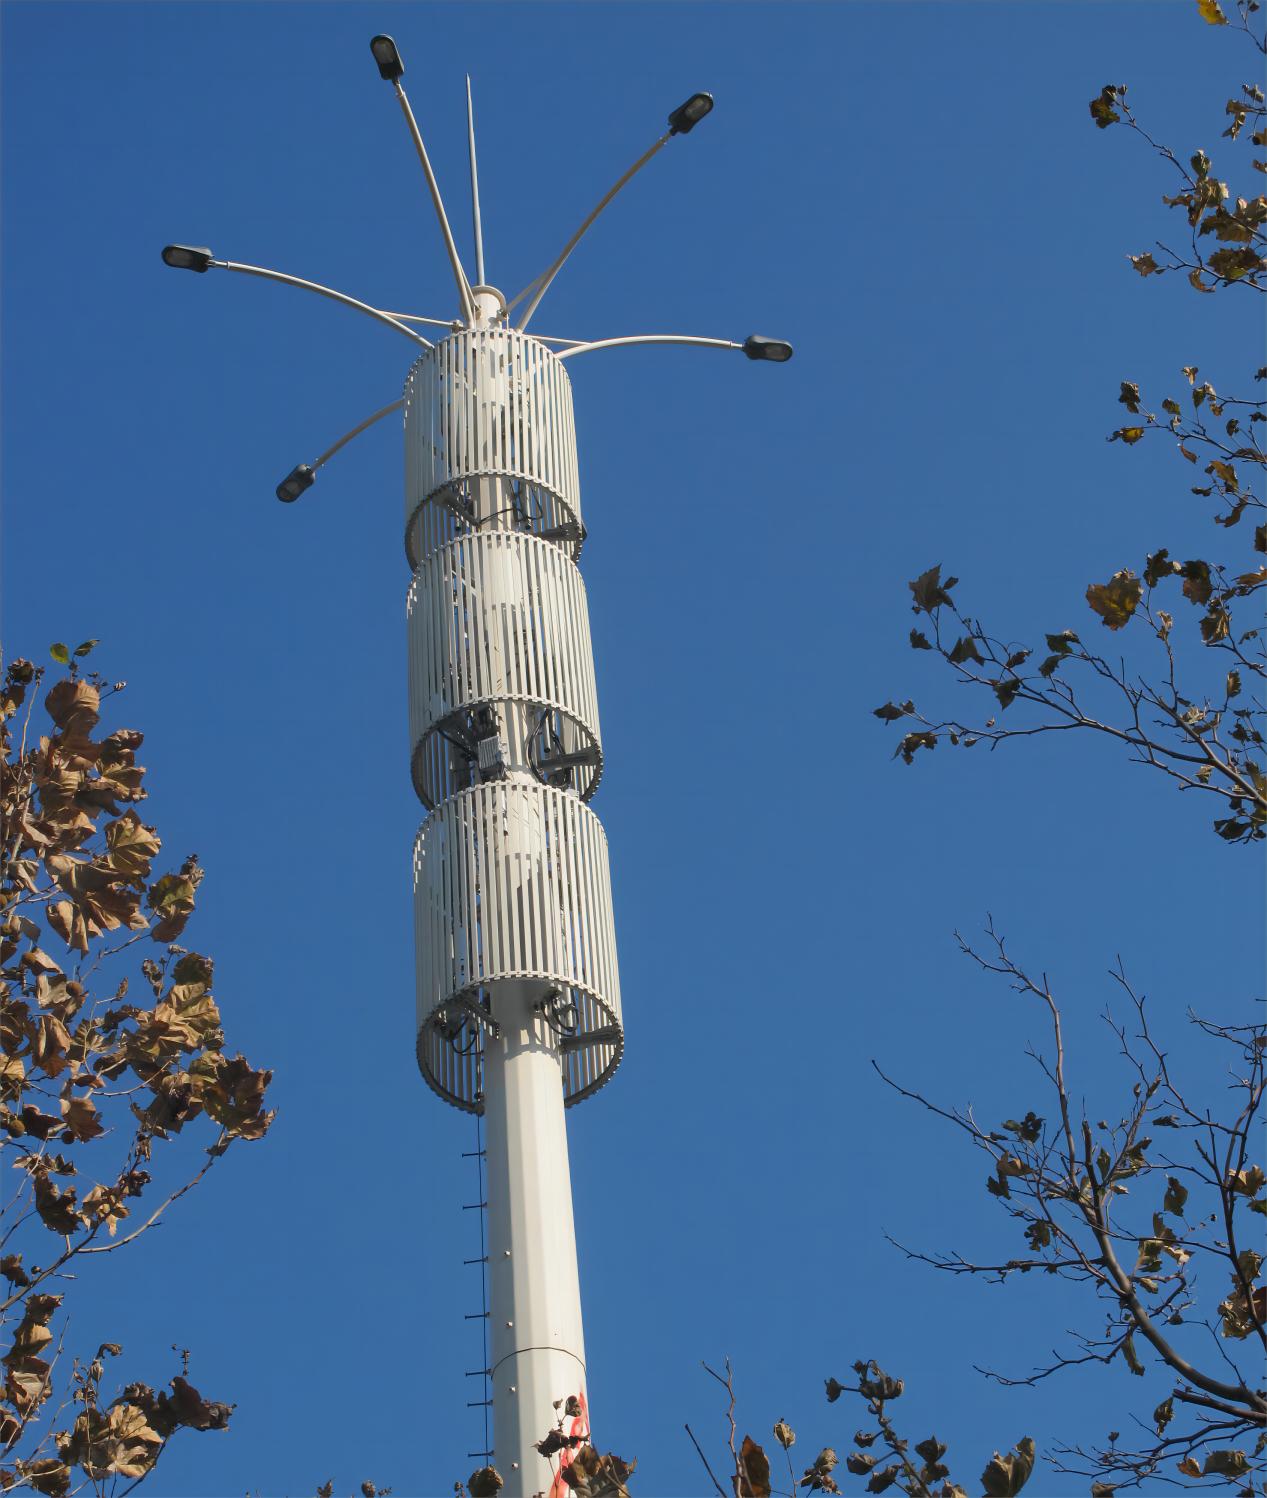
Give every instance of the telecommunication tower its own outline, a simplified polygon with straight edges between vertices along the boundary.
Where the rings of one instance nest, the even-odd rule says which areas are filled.
[[[161,258],[174,269],[234,271],[317,293],[391,326],[419,349],[400,398],[375,412],[313,460],[295,467],[275,490],[284,503],[298,500],[330,458],[374,422],[403,411],[405,462],[405,548],[412,574],[407,596],[410,766],[414,788],[426,811],[413,851],[418,1063],[426,1082],[444,1101],[483,1117],[486,1179],[487,1367],[493,1415],[491,1459],[505,1481],[506,1498],[567,1491],[560,1475],[575,1447],[544,1458],[536,1447],[563,1411],[565,1436],[588,1436],[588,1392],[564,1109],[600,1090],[621,1062],[623,1029],[606,837],[590,803],[604,769],[586,593],[577,564],[584,539],[568,359],[597,350],[646,343],[684,344],[743,352],[752,361],[785,362],[792,346],[757,334],[742,341],[655,334],[577,341],[526,332],[545,294],[586,231],[624,185],[674,137],[687,135],[714,107],[710,94],[696,93],[668,116],[668,128],[604,195],[547,268],[510,301],[486,281],[469,79],[467,96],[475,281],[463,268],[420,130],[402,84],[403,64],[393,38],[379,34],[370,45],[381,76],[394,89],[421,165],[456,285],[460,315],[452,320],[382,310],[328,287],[266,268],[215,258],[209,248],[168,244]],[[418,326],[444,330],[430,340]]]

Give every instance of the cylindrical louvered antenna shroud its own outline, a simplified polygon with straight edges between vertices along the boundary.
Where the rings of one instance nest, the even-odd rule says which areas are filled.
[[[470,481],[481,476],[508,479],[511,528],[552,536],[576,560],[583,540],[571,385],[564,366],[544,345],[514,329],[474,329],[454,333],[423,355],[412,368],[405,384],[405,545],[411,568],[437,547],[464,531],[471,506]]]
[[[619,1062],[623,1039],[607,845],[596,815],[572,793],[524,781],[491,781],[454,795],[435,809],[422,825],[415,847],[415,926],[418,963],[418,1059],[425,1078],[439,1094],[462,1108],[481,1111],[482,1081],[478,1047],[452,1044],[435,1019],[457,1000],[476,1002],[487,983],[518,979],[543,980],[574,1008],[574,1037],[565,1042],[562,1059],[565,1102],[573,1104],[605,1084]]]
[[[606,837],[585,802],[596,788],[602,761],[586,594],[575,560],[583,540],[570,383],[563,365],[544,346],[514,330],[474,328],[453,334],[417,361],[406,382],[406,547],[415,571],[409,594],[411,762],[416,790],[429,811],[414,848],[419,1067],[441,1097],[466,1110],[483,1111],[483,1082],[477,1031],[491,984],[521,980],[539,981],[562,1028],[561,1056],[565,1102],[574,1103],[606,1083],[620,1061],[623,1038]],[[471,783],[472,770],[456,773],[453,740],[473,708],[492,707],[503,729],[550,720],[555,753],[580,756],[563,789],[526,772],[520,745],[506,774]]]
[[[408,593],[411,763],[415,790],[429,809],[463,786],[454,777],[450,738],[453,726],[479,705],[512,702],[526,706],[528,723],[537,723],[543,714],[557,715],[562,753],[592,751],[593,759],[571,773],[571,785],[588,801],[601,775],[601,750],[592,647],[584,582],[573,560],[557,546],[524,532],[491,529],[462,535],[430,552],[418,565]]]

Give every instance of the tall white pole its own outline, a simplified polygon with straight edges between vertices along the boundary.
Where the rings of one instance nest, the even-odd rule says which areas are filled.
[[[608,1080],[620,1058],[622,1035],[605,837],[587,802],[597,785],[601,756],[585,589],[574,561],[581,535],[570,387],[562,365],[542,344],[498,323],[505,303],[493,289],[475,288],[476,325],[444,339],[415,365],[406,392],[407,545],[415,567],[409,606],[411,733],[415,786],[430,811],[419,834],[415,862],[418,969],[418,1055],[424,1077],[448,1100],[485,1114],[489,1362],[493,1414],[492,1463],[503,1478],[505,1498],[566,1494],[559,1475],[575,1446],[542,1455],[537,1448],[561,1422],[565,1437],[588,1437],[588,1396],[565,1110]]]
[[[572,1399],[581,1411],[588,1410],[584,1344],[560,1058],[552,1027],[532,1008],[540,996],[540,984],[510,983],[494,987],[491,1007],[502,1033],[486,1045],[484,1063],[491,1361],[494,1465],[505,1480],[508,1498],[549,1491],[555,1465],[535,1450]]]
[[[488,984],[491,1018],[498,1029],[483,1036],[490,1370],[493,1402],[493,1463],[505,1481],[506,1498],[527,1498],[552,1488],[556,1464],[535,1449],[556,1423],[556,1402],[587,1408],[585,1361],[559,1037],[543,1006],[552,986],[545,982],[511,979]],[[524,788],[506,809],[503,873],[522,922],[543,884],[550,854],[538,780],[529,761],[529,717],[514,699],[521,631],[534,606],[519,552],[506,548],[483,573],[478,609],[485,636],[488,692],[497,703],[503,780]],[[489,527],[514,516],[512,486],[504,477],[472,479],[469,489],[478,524]],[[481,309],[487,317],[498,311],[495,303]],[[498,380],[493,395],[506,389]]]

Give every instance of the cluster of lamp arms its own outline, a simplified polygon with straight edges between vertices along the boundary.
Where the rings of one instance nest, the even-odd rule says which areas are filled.
[[[350,307],[400,332],[425,350],[435,345],[408,324],[419,323],[457,331],[478,319],[474,292],[492,290],[484,285],[484,258],[468,78],[468,110],[476,273],[474,288],[462,266],[421,134],[400,80],[405,70],[393,38],[378,34],[369,44],[381,77],[393,86],[417,151],[440,225],[457,287],[464,320],[449,320],[387,312],[331,288],[275,270],[216,258],[208,247],[168,244],[161,252],[167,266],[202,273],[216,267],[307,290]],[[529,302],[515,327],[523,331],[566,260],[595,219],[630,179],[674,136],[689,134],[713,108],[712,95],[702,92],[694,94],[668,116],[668,130],[620,177],[573,234],[555,261],[497,313],[489,326],[502,322],[509,327],[509,314],[522,300]],[[561,345],[556,357],[563,359],[599,349],[650,343],[682,344],[742,351],[749,360],[782,363],[793,357],[791,343],[754,334],[741,341],[653,333],[587,341],[540,336],[544,342]],[[296,501],[314,482],[317,471],[347,443],[382,418],[400,409],[404,401],[396,401],[370,415],[310,463],[299,463],[275,489],[278,499],[288,503]]]

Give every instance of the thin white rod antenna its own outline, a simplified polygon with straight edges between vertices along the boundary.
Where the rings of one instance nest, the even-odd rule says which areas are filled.
[[[583,353],[614,347],[642,344],[675,344],[743,351],[744,345],[734,341],[679,335],[634,335],[588,342],[564,349],[556,357],[561,360]]]
[[[582,237],[604,209],[634,175],[655,156],[672,137],[674,131],[670,130],[660,137],[616,182],[582,223],[567,243],[558,257],[545,272],[521,292],[508,306],[508,311],[532,291],[534,284],[537,289],[517,326],[521,330],[525,329],[547,290]]]
[[[426,178],[435,211],[441,227],[449,260],[457,285],[464,318],[470,323],[474,321],[474,306],[469,283],[461,264],[433,170],[418,125],[404,90],[398,78],[392,82]]]
[[[470,74],[466,78],[468,135],[475,256],[476,284],[485,285],[485,270],[475,137],[473,118],[473,107]]]
[[[345,446],[369,427],[395,411],[402,409],[404,402],[403,398],[378,410],[341,437],[309,465],[314,472],[318,470]]]
[[[313,292],[359,311],[395,329],[426,349],[434,347],[433,343],[399,321],[393,316],[345,294],[316,283],[270,269],[241,263],[213,259],[210,263],[213,267],[250,275]]]

